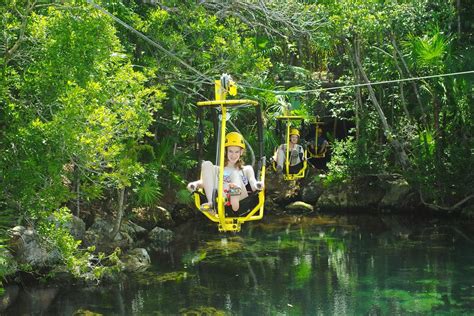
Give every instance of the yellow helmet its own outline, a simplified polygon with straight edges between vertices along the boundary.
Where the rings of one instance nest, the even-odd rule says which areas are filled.
[[[290,136],[293,135],[298,135],[296,136],[300,137],[300,133],[298,129],[294,128],[293,127],[290,131]]]
[[[243,148],[241,149],[245,149],[245,143],[242,135],[236,132],[231,132],[227,134],[225,138],[225,147],[233,146],[237,146]]]

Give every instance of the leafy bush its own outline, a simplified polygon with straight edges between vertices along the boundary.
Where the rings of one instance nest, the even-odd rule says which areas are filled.
[[[391,151],[387,150],[378,150],[377,148],[373,148],[368,149],[363,140],[356,141],[353,136],[346,139],[332,142],[331,159],[328,163],[328,167],[329,171],[325,183],[327,185],[341,182],[349,178],[364,174],[378,173],[385,169],[385,163],[387,153]]]
[[[192,202],[193,200],[192,196],[187,189],[182,189],[178,191],[177,190],[176,196],[177,202],[183,204],[187,204]]]
[[[42,242],[49,250],[58,250],[62,261],[67,271],[75,277],[91,281],[98,282],[107,274],[121,269],[121,263],[118,257],[121,249],[117,249],[111,254],[107,255],[103,253],[93,254],[96,248],[92,247],[85,249],[78,248],[82,241],[77,240],[71,235],[67,226],[73,216],[68,208],[64,207],[54,212],[47,218],[40,221],[37,225],[37,230]]]
[[[356,150],[354,139],[352,137],[345,140],[335,141],[332,145],[332,152],[331,159],[327,165],[329,172],[326,178],[325,184],[327,185],[334,184],[342,182],[347,179],[349,175],[350,161],[354,159]]]

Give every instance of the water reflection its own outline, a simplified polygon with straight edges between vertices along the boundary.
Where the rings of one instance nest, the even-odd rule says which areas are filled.
[[[60,290],[53,302],[48,303],[48,312],[54,314],[93,313],[123,315],[173,315],[177,314],[198,315],[344,315],[469,314],[474,307],[474,265],[470,225],[448,224],[443,220],[421,221],[404,217],[336,216],[302,217],[267,218],[263,222],[246,225],[240,234],[218,234],[214,225],[202,222],[183,227],[168,252],[153,253],[153,269],[143,274],[135,276],[123,284],[96,288]],[[37,307],[15,305],[7,311],[15,314],[28,314]]]

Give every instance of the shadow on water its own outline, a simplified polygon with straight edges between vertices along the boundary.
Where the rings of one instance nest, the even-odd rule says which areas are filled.
[[[245,224],[239,234],[219,234],[215,226],[207,222],[189,223],[177,229],[175,241],[167,248],[151,254],[153,266],[149,271],[130,277],[127,281],[117,285],[88,288],[66,288],[57,290],[53,298],[42,300],[41,310],[48,314],[73,315],[113,314],[118,315],[320,315],[440,315],[469,314],[474,308],[474,274],[473,231],[469,223],[447,223],[446,219],[420,219],[403,216],[358,216],[325,215],[311,217],[291,216],[267,217],[262,221]],[[42,314],[34,303],[25,304],[25,292],[32,293],[40,290],[31,289],[21,292],[14,305],[8,311],[9,315]]]

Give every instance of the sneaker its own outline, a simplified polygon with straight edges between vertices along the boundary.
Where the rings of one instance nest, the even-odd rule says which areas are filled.
[[[200,210],[202,212],[204,212],[210,214],[211,216],[218,217],[217,212],[214,208],[212,204],[213,203],[205,203],[201,205]]]
[[[212,203],[203,203],[200,207],[200,211],[205,212],[211,212],[209,211],[213,210],[213,206]]]

